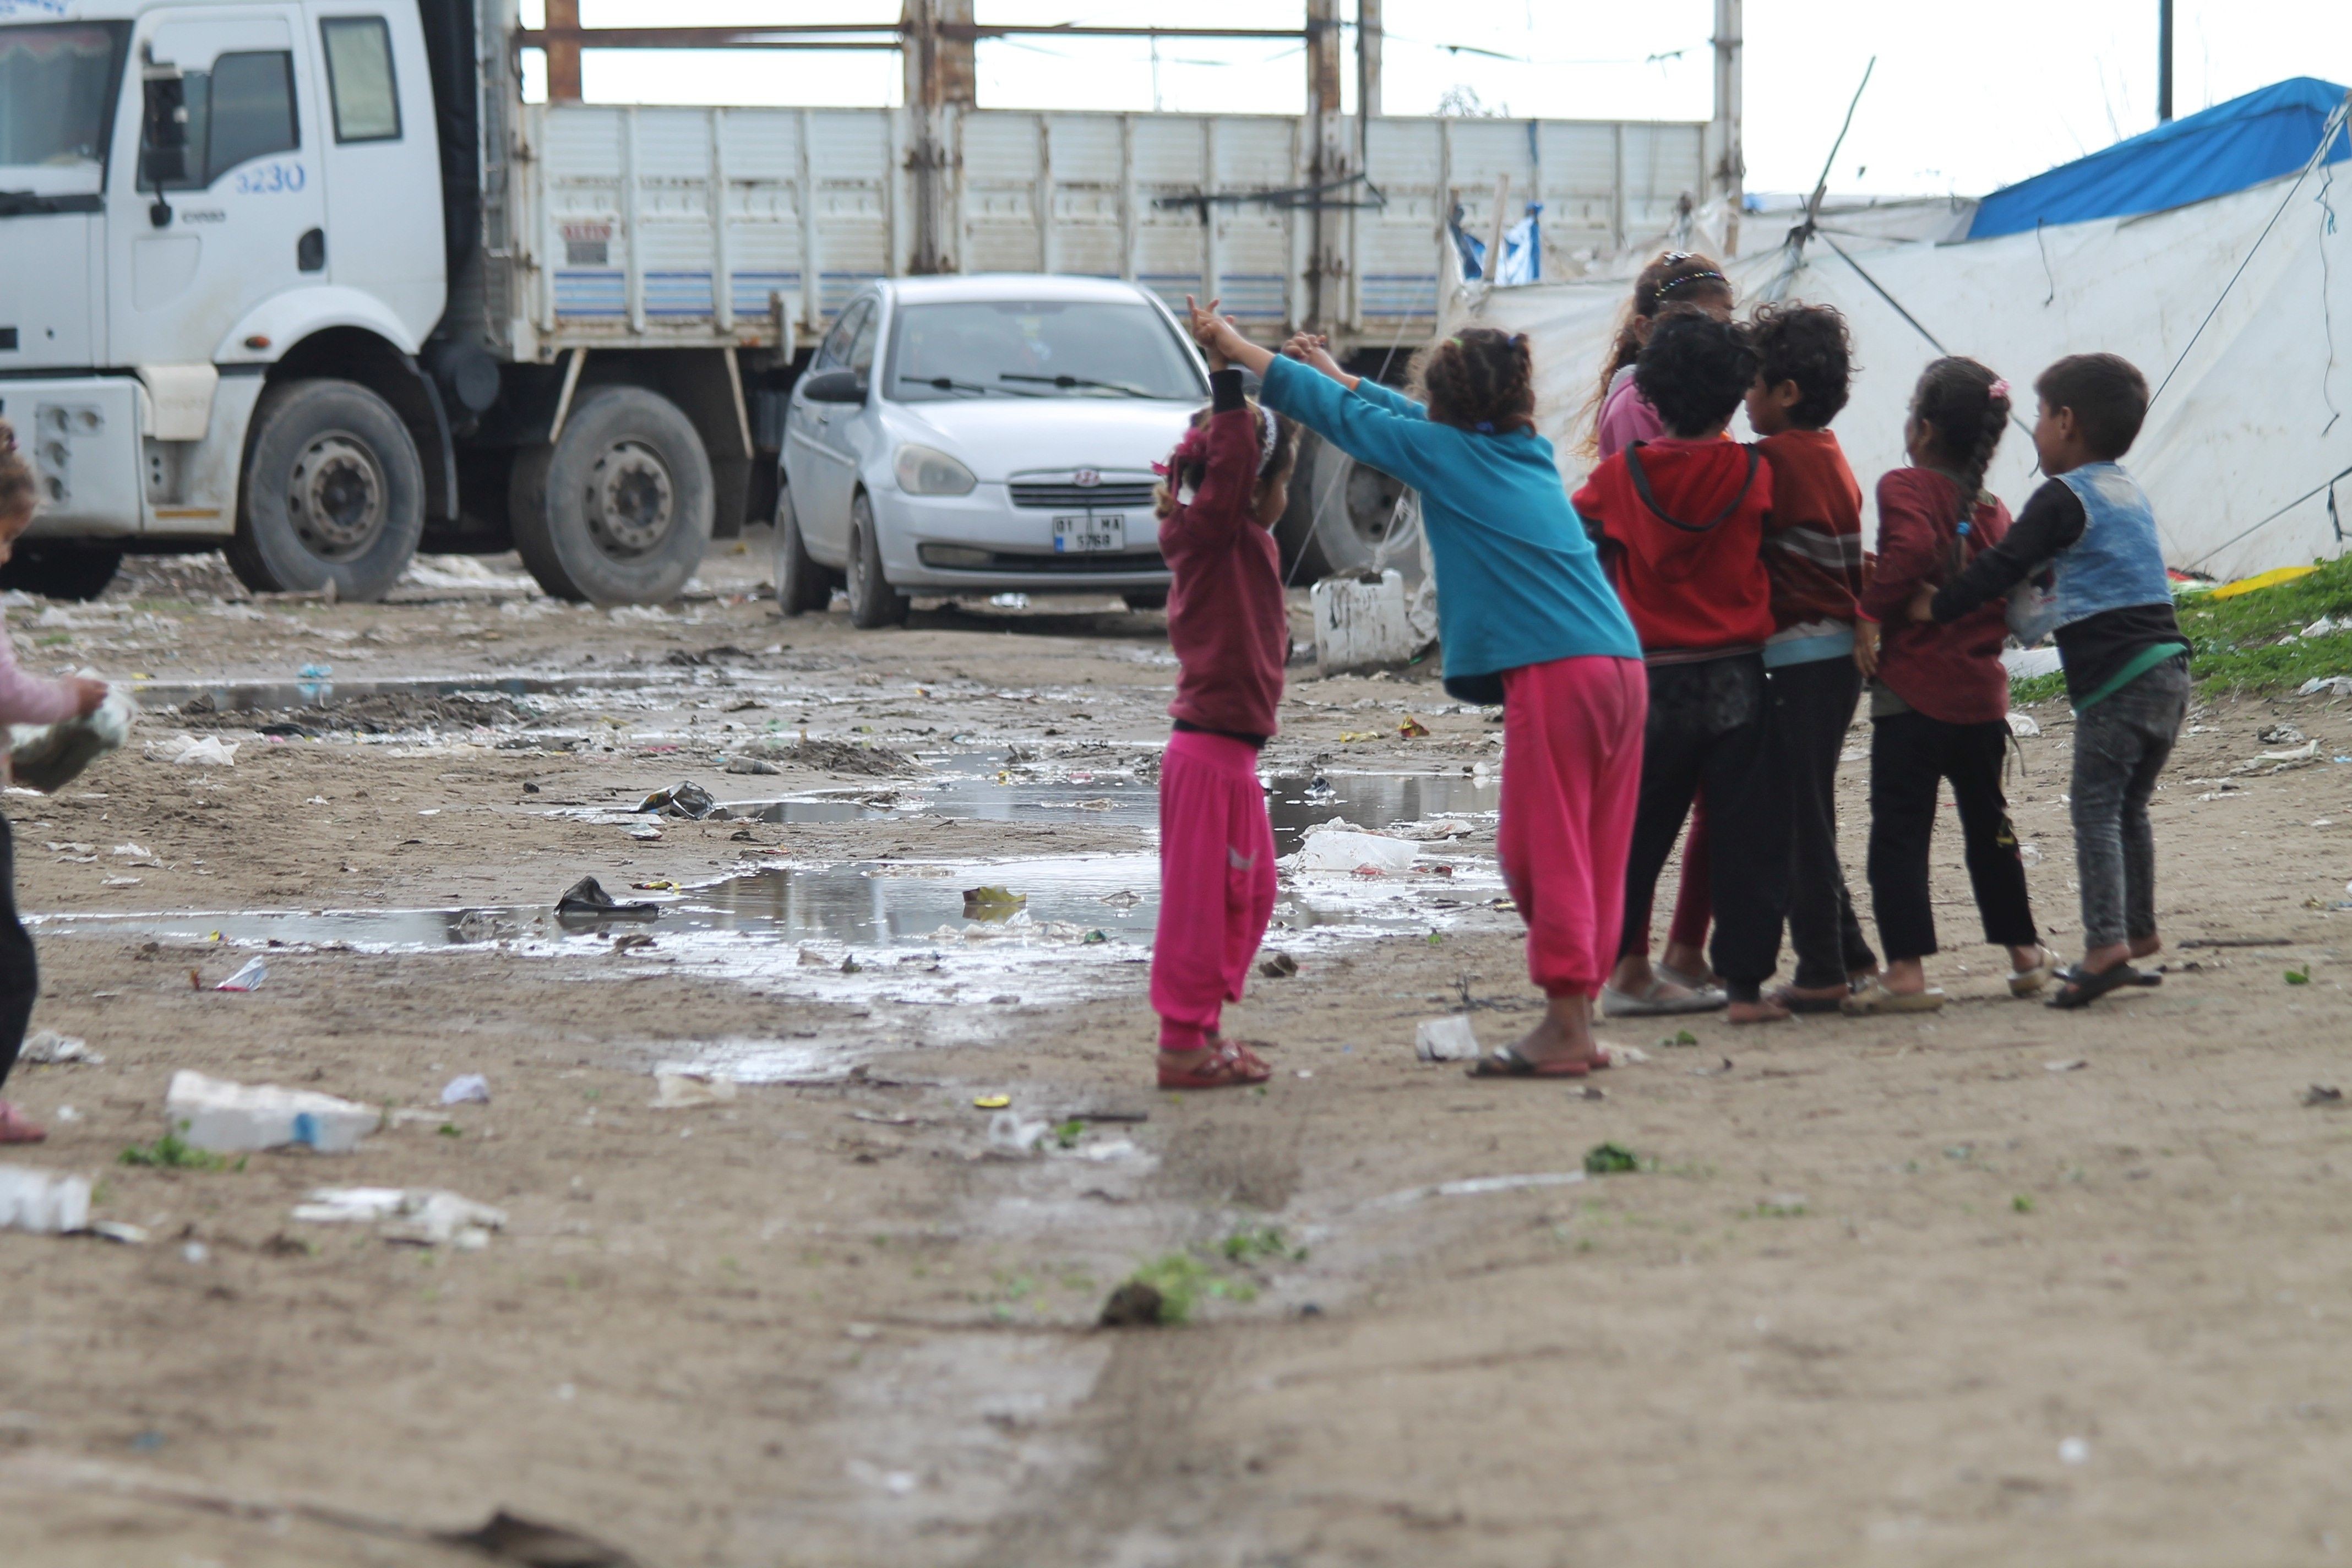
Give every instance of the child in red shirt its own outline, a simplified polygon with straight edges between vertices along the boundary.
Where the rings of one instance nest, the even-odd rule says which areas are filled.
[[[1150,998],[1161,1021],[1157,1081],[1164,1089],[1202,1089],[1263,1083],[1272,1070],[1253,1050],[1218,1033],[1223,1002],[1241,998],[1248,969],[1269,922],[1276,889],[1271,823],[1256,773],[1257,752],[1276,731],[1289,626],[1277,548],[1270,528],[1283,515],[1297,445],[1296,426],[1243,396],[1242,373],[1212,353],[1212,402],[1172,453],[1157,499],[1160,547],[1172,575],[1167,625],[1180,670],[1160,784],[1161,900],[1153,947]]]
[[[1888,473],[1879,481],[1879,561],[1860,608],[1885,627],[1872,693],[1871,827],[1867,874],[1887,963],[1886,973],[1843,1004],[1849,1013],[1923,1012],[1941,1007],[1948,996],[1925,982],[1923,958],[1938,951],[1929,892],[1929,856],[1941,781],[1951,783],[1985,940],[2009,949],[2011,994],[2026,995],[2046,984],[2055,963],[2035,931],[2022,861],[2001,788],[2009,683],[1999,656],[2007,633],[2005,600],[1995,599],[1947,624],[1908,619],[1911,603],[1922,588],[1947,584],[2007,534],[2011,516],[2000,500],[1982,491],[1983,477],[2011,417],[2009,384],[1973,359],[1948,357],[1931,362],[1916,388],[1905,436],[1912,466]]]
[[[1765,525],[1764,554],[1776,628],[1763,649],[1770,710],[1770,777],[1787,798],[1792,852],[1787,928],[1797,963],[1792,984],[1774,994],[1794,1012],[1835,1011],[1854,984],[1874,975],[1878,965],[1855,918],[1837,851],[1835,773],[1874,644],[1875,625],[1858,619],[1857,599],[1864,587],[1861,489],[1829,425],[1849,399],[1852,350],[1844,318],[1830,306],[1767,304],[1757,310],[1748,330],[1762,365],[1746,400],[1748,416],[1773,477],[1773,510]]]
[[[1627,914],[1648,910],[1657,878],[1700,788],[1704,788],[1713,819],[1709,878],[1717,925],[1709,956],[1728,994],[1735,1023],[1786,1018],[1787,1010],[1759,994],[1777,963],[1788,838],[1765,774],[1766,700],[1761,648],[1774,630],[1770,584],[1760,558],[1763,521],[1772,504],[1772,477],[1755,449],[1720,439],[1758,372],[1744,329],[1698,314],[1660,321],[1636,364],[1636,381],[1673,433],[1659,442],[1637,442],[1602,464],[1572,502],[1600,536],[1615,585],[1639,636],[1650,676],[1640,794],[1627,875]],[[1641,1016],[1722,1005],[1722,994],[1666,987],[1649,969],[1646,921],[1629,919],[1601,1007],[1606,1016]]]

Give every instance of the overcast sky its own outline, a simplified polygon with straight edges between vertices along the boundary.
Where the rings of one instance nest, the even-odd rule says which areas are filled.
[[[2157,0],[1989,0],[1932,5],[1896,0],[1748,0],[1744,127],[1750,191],[1810,189],[1868,59],[1878,61],[1831,184],[1843,193],[1981,194],[2151,127],[2157,115]],[[1520,116],[1707,119],[1711,98],[1710,0],[1386,0],[1385,110],[1431,114],[1451,88]],[[1304,63],[1296,43],[1171,40],[1153,52],[1143,40],[1024,39],[981,46],[978,94],[982,107],[1298,113],[1304,105]],[[2175,111],[2183,114],[2296,74],[2352,84],[2352,0],[2178,0]],[[901,70],[894,54],[591,54],[583,69],[587,97],[610,101],[863,105],[898,102]],[[1301,0],[978,0],[984,23],[1298,26]],[[595,26],[895,21],[899,0],[583,0],[583,23]],[[1447,50],[1448,44],[1515,58]]]

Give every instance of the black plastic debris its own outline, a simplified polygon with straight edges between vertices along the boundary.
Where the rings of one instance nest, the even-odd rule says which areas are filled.
[[[621,902],[614,900],[593,876],[581,878],[562,894],[555,908],[559,920],[568,923],[611,920],[653,921],[659,916],[659,905],[652,902]]]
[[[636,808],[637,812],[696,820],[709,816],[717,807],[717,804],[707,789],[690,781],[682,782],[647,795]]]

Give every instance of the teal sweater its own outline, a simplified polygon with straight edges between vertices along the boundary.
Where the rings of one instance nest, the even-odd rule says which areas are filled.
[[[1549,442],[1528,430],[1486,435],[1431,421],[1423,405],[1368,378],[1353,392],[1297,362],[1276,358],[1265,373],[1261,396],[1265,405],[1300,422],[1344,451],[1418,490],[1439,583],[1438,610],[1447,692],[1464,700],[1498,704],[1504,670],[1572,657],[1643,658],[1638,638],[1565,491]]]

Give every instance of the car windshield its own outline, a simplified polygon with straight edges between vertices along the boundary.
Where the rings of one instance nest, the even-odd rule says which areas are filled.
[[[126,24],[64,24],[0,26],[0,193],[30,191],[41,194],[94,194],[102,187],[115,94],[127,33]]]
[[[898,310],[894,326],[889,396],[898,401],[933,401],[990,397],[1079,397],[1195,401],[1205,394],[1195,362],[1157,311],[1144,302],[1004,300],[910,305]]]

